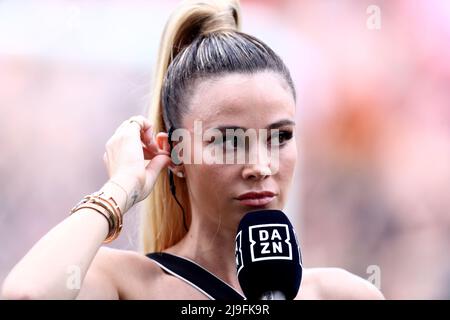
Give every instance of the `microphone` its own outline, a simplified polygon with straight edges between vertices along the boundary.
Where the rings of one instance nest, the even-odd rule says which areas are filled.
[[[235,253],[238,279],[245,296],[250,300],[293,300],[296,296],[300,286],[302,275],[302,268],[301,255],[296,234],[287,216],[281,210],[255,210],[247,213],[240,222],[237,231]]]

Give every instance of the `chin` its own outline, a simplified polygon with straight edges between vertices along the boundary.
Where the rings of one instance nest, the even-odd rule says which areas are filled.
[[[256,206],[241,206],[243,213],[246,213],[251,211],[266,210],[282,210],[279,205],[272,203],[270,203],[266,205]]]

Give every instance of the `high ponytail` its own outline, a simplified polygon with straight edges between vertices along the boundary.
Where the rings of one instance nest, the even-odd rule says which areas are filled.
[[[271,70],[281,74],[289,85],[295,98],[295,90],[289,72],[279,57],[263,42],[247,34],[240,32],[241,24],[240,5],[238,0],[191,0],[182,2],[169,18],[162,35],[153,81],[153,88],[149,114],[149,118],[153,125],[153,133],[167,132],[170,127],[181,127],[183,117],[188,110],[186,105],[188,88],[194,84],[196,79],[212,77],[222,74],[234,72],[245,73],[254,73],[258,71]],[[168,171],[164,169],[160,174],[149,197],[142,202],[141,245],[144,253],[161,251],[177,243],[186,233],[183,224],[182,213],[170,191]],[[175,177],[176,194],[185,211],[187,225],[191,220],[191,212],[186,181]]]
[[[224,1],[225,0],[195,1],[183,1],[177,9],[171,14],[162,34],[154,76],[153,93],[150,107],[154,114],[160,113],[161,109],[161,90],[166,73],[170,64],[180,51],[192,43],[195,38],[199,36],[214,32],[229,30],[240,31],[240,6],[238,0]]]

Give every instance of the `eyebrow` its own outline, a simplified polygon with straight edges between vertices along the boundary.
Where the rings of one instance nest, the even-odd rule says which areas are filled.
[[[289,119],[282,119],[267,126],[265,129],[274,129],[287,125],[295,125],[295,122]],[[225,132],[226,129],[232,129],[234,130],[241,129],[245,131],[247,130],[247,128],[238,126],[230,126],[224,125],[226,126],[219,126],[212,129],[217,129],[223,132]]]

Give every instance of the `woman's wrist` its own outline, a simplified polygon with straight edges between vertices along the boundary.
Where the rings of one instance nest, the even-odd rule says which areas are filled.
[[[139,194],[138,192],[139,188],[138,180],[137,179],[127,175],[117,175],[110,178],[104,185],[101,189],[105,194],[114,198],[121,210],[123,214],[136,204]]]

